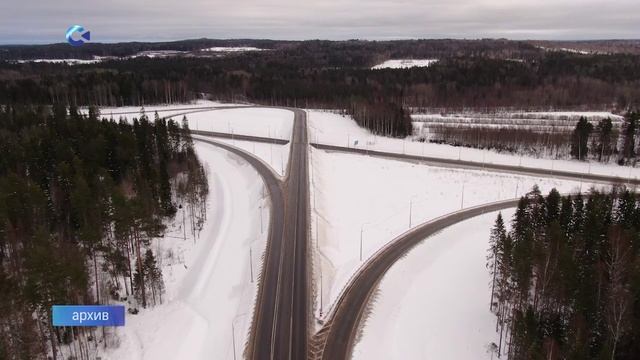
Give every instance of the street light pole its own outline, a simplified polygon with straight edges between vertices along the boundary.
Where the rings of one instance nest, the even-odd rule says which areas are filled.
[[[251,244],[249,248],[250,265],[250,269],[251,283],[255,282],[254,281],[253,273],[252,256],[252,251]]]
[[[241,313],[243,314],[236,315],[232,320],[232,338],[233,352],[233,356],[234,360],[237,360],[236,348],[235,329],[235,321],[239,318],[248,314],[246,313]]]
[[[259,207],[260,214],[261,234],[263,234],[263,207],[261,204]]]

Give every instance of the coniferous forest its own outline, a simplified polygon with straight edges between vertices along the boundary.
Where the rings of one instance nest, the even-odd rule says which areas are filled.
[[[34,359],[60,355],[66,358],[89,358],[89,348],[96,345],[96,328],[51,327],[50,310],[53,304],[106,304],[125,300],[146,308],[161,303],[164,288],[161,271],[149,246],[151,238],[163,235],[165,221],[174,217],[179,206],[190,209],[194,231],[205,216],[205,202],[208,190],[204,169],[196,156],[186,121],[181,125],[158,118],[151,122],[144,113],[132,123],[102,119],[95,108],[90,108],[88,115],[81,115],[76,107],[57,106],[0,106],[0,248],[0,358]],[[68,345],[62,354],[62,344]]]
[[[496,315],[496,329],[499,339],[495,349],[513,359],[636,359],[640,349],[640,206],[638,195],[626,189],[619,189],[608,192],[591,191],[588,195],[563,196],[554,189],[545,198],[536,187],[520,200],[508,231],[504,219],[499,214],[491,233],[487,267],[492,274],[490,308]]]

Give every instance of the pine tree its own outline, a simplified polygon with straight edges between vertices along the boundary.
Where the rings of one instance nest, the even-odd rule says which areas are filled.
[[[575,159],[583,160],[587,157],[588,153],[588,144],[589,138],[593,129],[593,125],[587,121],[586,117],[580,117],[572,136],[571,154]]]
[[[489,252],[487,258],[487,266],[490,270],[492,278],[491,291],[490,309],[493,310],[494,304],[494,298],[496,295],[496,285],[498,274],[499,274],[498,269],[500,266],[501,254],[503,250],[502,247],[504,243],[506,235],[506,231],[503,219],[501,213],[499,213],[494,226],[491,231],[489,244],[490,244]]]
[[[596,129],[598,133],[598,146],[594,150],[599,161],[603,161],[604,158],[606,162],[611,154],[611,139],[613,127],[613,124],[610,118],[606,118],[599,121]]]

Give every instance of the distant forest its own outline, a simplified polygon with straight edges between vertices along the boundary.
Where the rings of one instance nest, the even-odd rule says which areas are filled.
[[[637,359],[640,352],[640,201],[639,195],[625,188],[605,193],[593,191],[588,195],[563,196],[554,189],[545,197],[535,188],[526,196],[521,198],[508,231],[503,218],[499,214],[491,233],[487,267],[492,275],[490,309],[495,313],[498,338],[492,349],[496,354],[508,355],[509,359],[595,359],[628,360]]]
[[[165,221],[174,217],[179,207],[190,211],[193,230],[206,216],[205,202],[208,190],[205,172],[196,155],[188,127],[160,119],[150,120],[144,115],[130,123],[100,120],[94,107],[87,116],[79,114],[77,108],[58,105],[51,107],[14,105],[0,107],[0,248],[0,359],[29,359],[64,358],[87,359],[90,351],[98,345],[95,328],[51,327],[51,306],[55,304],[105,304],[126,300],[131,302],[130,310],[162,303],[164,289],[163,278],[154,253],[149,246],[150,240],[163,234]]]
[[[347,109],[359,123],[375,132],[395,136],[406,136],[411,130],[408,108],[436,108],[483,109],[506,107],[525,109],[565,109],[569,108],[623,110],[640,104],[640,55],[630,53],[584,54],[545,50],[531,43],[502,40],[451,40],[371,41],[315,41],[293,42],[259,41],[218,41],[202,39],[185,42],[149,44],[132,43],[103,45],[93,44],[76,50],[63,44],[34,47],[0,47],[0,56],[7,60],[0,63],[0,103],[20,103],[39,104],[62,103],[81,105],[115,106],[183,102],[206,95],[216,99],[288,106]],[[186,55],[162,59],[142,57],[125,60],[110,60],[95,64],[68,66],[63,64],[31,63],[15,63],[10,59],[44,57],[64,57],[83,58],[108,55],[125,56],[149,49],[170,49],[188,51]],[[370,70],[371,66],[392,58],[436,58],[438,62],[427,68]],[[250,45],[269,50],[219,56],[207,56],[196,50],[213,46]]]

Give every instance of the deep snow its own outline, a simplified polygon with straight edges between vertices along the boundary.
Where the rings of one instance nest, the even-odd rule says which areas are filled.
[[[435,59],[395,59],[393,60],[388,60],[380,64],[374,66],[371,68],[375,70],[378,69],[403,69],[415,67],[427,67],[433,64],[439,60]]]
[[[358,126],[352,118],[332,112],[309,110],[308,114],[309,120],[309,141],[325,144],[364,149],[371,149],[402,154],[420,155],[450,159],[459,159],[480,163],[509,165],[552,170],[558,169],[579,173],[588,173],[617,176],[624,179],[633,178],[640,178],[640,167],[619,166],[614,164],[569,160],[557,160],[522,156],[505,153],[498,153],[494,151],[460,147],[414,141],[410,138],[402,139],[383,137],[374,135],[367,130]]]
[[[196,142],[196,151],[207,168],[210,191],[208,202],[208,218],[194,246],[193,238],[182,239],[183,231],[175,226],[182,224],[179,212],[169,237],[154,242],[153,246],[159,250],[167,291],[165,304],[144,310],[137,315],[127,315],[126,326],[117,330],[121,345],[115,349],[109,349],[104,355],[104,359],[233,359],[234,352],[232,330],[235,336],[235,349],[237,356],[241,356],[249,331],[260,269],[268,231],[269,215],[269,200],[264,195],[264,185],[258,173],[240,157],[209,145]],[[254,266],[252,283],[250,263]]]
[[[361,339],[354,347],[353,360],[422,359],[443,359],[466,360],[491,359],[491,353],[487,352],[489,343],[499,341],[495,329],[496,318],[489,310],[491,276],[485,266],[490,231],[497,215],[496,211],[458,223],[427,239],[391,268],[381,282],[370,315],[366,320]],[[514,210],[501,211],[506,221],[511,220]]]
[[[521,196],[537,184],[544,193],[555,187],[562,192],[588,190],[589,184],[572,181],[472,170],[458,170],[352,154],[312,150],[310,158],[311,164],[310,180],[311,184],[312,230],[311,236],[314,252],[314,274],[316,289],[322,288],[322,295],[316,290],[315,313],[317,318],[331,310],[335,300],[355,271],[361,266],[360,251],[362,242],[362,260],[364,261],[382,246],[410,228],[428,220],[467,207]]]
[[[242,109],[226,109],[210,111],[198,112],[186,115],[191,129],[209,131],[223,132],[233,134],[257,136],[281,139],[290,139],[291,135],[294,116],[293,112],[287,110],[272,108],[244,108]],[[181,120],[181,116],[175,120]]]

